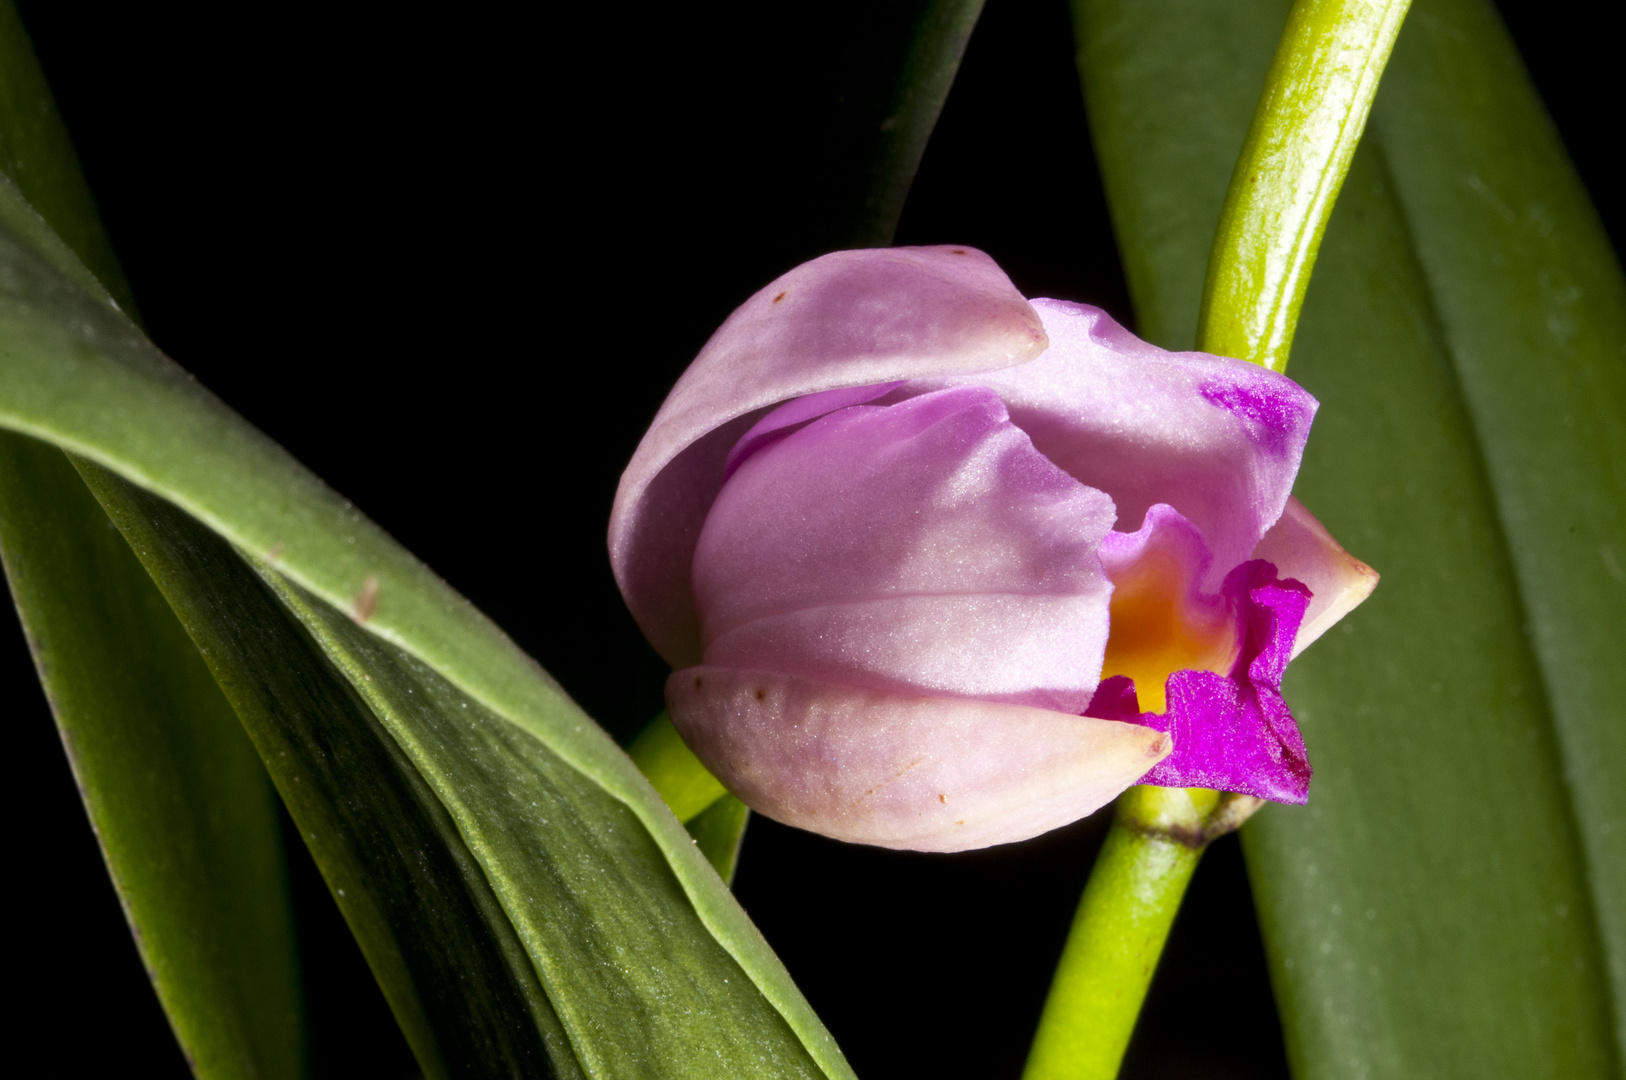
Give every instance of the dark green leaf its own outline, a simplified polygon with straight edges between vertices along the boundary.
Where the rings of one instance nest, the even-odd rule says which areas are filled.
[[[0,554],[92,823],[157,992],[193,1068],[202,1077],[298,1077],[304,1070],[305,1044],[292,920],[275,797],[253,747],[171,610],[59,449],[4,432],[0,437]]]
[[[1556,726],[1610,966],[1617,1042],[1626,1056],[1626,278],[1499,20],[1487,4],[1462,0],[1428,0],[1415,26],[1402,37],[1374,122],[1478,438]]]
[[[915,25],[906,58],[883,99],[887,103],[872,134],[867,175],[862,174],[864,198],[861,211],[850,214],[850,221],[831,247],[878,247],[891,245],[908,194],[926,146],[956,76],[962,56],[983,7],[984,0],[929,0]]]
[[[1327,234],[1299,326],[1292,373],[1323,402],[1296,492],[1348,547],[1385,575],[1373,599],[1296,662],[1286,685],[1317,769],[1307,809],[1270,807],[1243,831],[1294,1069],[1301,1076],[1609,1077],[1616,1070],[1604,959],[1590,884],[1599,881],[1574,822],[1593,811],[1581,784],[1566,789],[1553,717],[1566,709],[1526,632],[1526,605],[1550,604],[1554,620],[1585,629],[1551,585],[1533,589],[1508,512],[1498,457],[1512,470],[1541,460],[1494,426],[1471,383],[1443,278],[1484,305],[1507,305],[1505,328],[1538,338],[1543,311],[1504,280],[1492,291],[1433,251],[1464,247],[1477,223],[1419,208],[1415,177],[1371,144],[1360,150]],[[1191,347],[1207,254],[1226,184],[1287,11],[1284,2],[1078,0],[1080,63],[1106,185],[1143,331],[1166,347]],[[1396,113],[1452,128],[1463,143],[1490,126],[1544,122],[1526,84],[1503,81],[1523,106],[1468,119],[1495,98],[1465,92],[1454,101],[1393,99]],[[1545,489],[1549,513],[1618,498],[1619,449],[1599,454],[1568,451],[1571,471]],[[1544,155],[1542,199],[1561,221],[1585,221],[1584,200],[1572,178],[1554,186],[1552,170],[1565,171],[1548,134],[1522,151]],[[1443,6],[1420,0],[1396,50],[1397,63],[1420,25],[1474,40]],[[1435,182],[1471,194],[1474,165],[1436,137]],[[1608,357],[1549,354],[1551,383],[1586,385],[1585,372]],[[1527,256],[1485,234],[1476,253],[1484,277]],[[1603,340],[1621,341],[1605,318],[1574,310]],[[1420,243],[1419,215],[1457,238]],[[1532,429],[1562,433],[1563,412],[1531,417]],[[1498,63],[1490,41],[1470,46],[1475,62]],[[1530,397],[1538,409],[1566,393],[1548,386]],[[1620,783],[1620,764],[1599,763],[1596,775]],[[1626,396],[1595,405],[1617,416]],[[1478,25],[1495,16],[1474,4]],[[1597,250],[1594,234],[1577,258]]]
[[[571,1027],[570,1002],[554,999],[576,1054],[589,1069],[626,1055],[668,1075],[685,1075],[685,1054],[724,1047],[782,1056],[772,1064],[785,1076],[820,1067],[830,1076],[850,1075],[832,1041],[709,864],[622,752],[502,633],[382,533],[158,353],[105,298],[92,295],[93,281],[8,187],[0,184],[0,264],[8,294],[0,298],[0,424],[46,436],[204,518],[214,531],[264,563],[275,563],[284,601],[303,596],[307,612],[345,610],[369,618],[367,632],[446,681],[494,731],[489,737],[544,756],[590,796],[596,841],[585,853],[523,815],[477,820],[468,803],[447,806],[493,888],[548,992],[586,995],[586,984],[550,980],[542,926],[600,948],[597,974],[618,982],[615,992],[631,1014],[709,1026],[704,1038],[675,1039],[669,1024],[638,1024],[582,998],[579,1029]],[[420,969],[390,970],[387,947],[363,939],[363,947],[427,1066],[435,1062],[434,1042],[460,1015],[424,1017]],[[530,863],[562,844],[554,867],[570,870],[564,892],[577,898],[567,915],[524,886],[504,892],[518,868],[489,861],[513,853],[481,838],[480,829],[506,833]],[[453,750],[433,741],[400,746],[425,778],[454,774]],[[608,879],[612,866],[629,879],[679,883],[624,895],[590,885]],[[672,949],[691,950],[698,959],[670,986],[660,973]],[[396,948],[423,928],[399,912],[389,925]],[[207,594],[190,603],[229,613],[241,597]],[[682,944],[635,930],[657,927],[705,936]],[[330,818],[326,843],[360,842]],[[536,773],[526,793],[544,806],[543,777]],[[225,661],[204,647],[218,679],[228,679]],[[416,938],[412,948],[433,949],[445,944],[433,935]],[[188,629],[199,639],[208,624],[194,613]],[[342,861],[318,852],[319,862],[336,874]],[[493,920],[486,924],[497,949],[504,934]],[[642,957],[605,966],[604,956]],[[382,748],[364,759],[382,769]],[[395,902],[430,902],[408,892]],[[463,867],[455,849],[442,856]]]
[[[538,1034],[559,1032],[525,956],[483,875],[428,785],[371,711],[271,590],[224,542],[170,505],[87,463],[81,474],[170,603],[248,731],[346,916],[425,1072],[431,1075],[523,1076],[541,1071],[545,1058]],[[561,1038],[559,1060],[571,1056]]]
[[[292,920],[275,797],[251,744],[171,612],[60,451],[19,436],[0,434],[0,554],[96,835],[161,1003],[195,1072],[204,1077],[290,1077],[302,1074],[306,1043]],[[131,298],[12,0],[0,0],[0,172],[17,184],[131,312]]]

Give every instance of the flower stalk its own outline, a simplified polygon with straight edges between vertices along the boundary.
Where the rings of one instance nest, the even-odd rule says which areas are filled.
[[[1061,959],[1024,1073],[1025,1080],[1109,1080],[1117,1075],[1158,960],[1202,851],[1210,841],[1236,828],[1263,803],[1256,798],[1206,790],[1138,786],[1119,798],[1112,828],[1097,859]]]
[[[1364,128],[1382,74],[1409,5],[1409,0],[1299,0],[1293,7],[1231,180],[1210,255],[1199,323],[1198,347],[1204,351],[1251,361],[1280,373],[1286,368],[1294,330],[1324,231]]]
[[[1198,348],[1284,371],[1319,245],[1366,122],[1380,80],[1410,0],[1299,0],[1293,6],[1228,190],[1210,256],[1199,321]],[[1172,923],[1207,842],[1241,826],[1261,804],[1258,799],[1210,791],[1141,786],[1119,798],[1113,824],[1094,866],[1046,1001],[1023,1080],[1111,1080],[1116,1077]]]

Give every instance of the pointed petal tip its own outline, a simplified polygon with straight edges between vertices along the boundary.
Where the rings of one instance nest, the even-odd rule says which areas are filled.
[[[1312,598],[1294,641],[1291,656],[1295,657],[1371,595],[1381,578],[1377,571],[1346,551],[1330,533],[1296,498],[1290,496],[1281,518],[1266,534],[1254,551],[1254,557],[1275,564],[1279,578],[1299,580],[1311,590]]]

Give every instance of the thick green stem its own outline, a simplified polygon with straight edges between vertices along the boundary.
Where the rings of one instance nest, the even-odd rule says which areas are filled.
[[[1120,799],[1111,830],[1097,859],[1052,983],[1024,1074],[1024,1080],[1112,1080],[1118,1072],[1161,952],[1204,847],[1215,836],[1235,828],[1259,803],[1202,789],[1133,788]]]
[[[1293,7],[1232,177],[1211,251],[1198,330],[1199,349],[1248,360],[1280,372],[1286,366],[1299,312],[1326,224],[1362,133],[1381,77],[1410,0],[1298,0]]]
[[[680,822],[689,822],[727,793],[722,783],[715,778],[684,743],[673,725],[667,712],[663,710],[628,748],[628,753]]]

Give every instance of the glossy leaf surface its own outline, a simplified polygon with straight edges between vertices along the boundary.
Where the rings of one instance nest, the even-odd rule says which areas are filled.
[[[527,1009],[557,1054],[563,1025],[577,1064],[596,1070],[704,1074],[734,1033],[755,1058],[731,1063],[752,1073],[846,1072],[839,1053],[703,859],[730,869],[746,814],[727,799],[697,820],[698,850],[609,741],[488,622],[339,499],[168,364],[108,305],[92,278],[14,198],[0,208],[11,227],[13,301],[0,423],[89,451],[86,474],[115,511],[166,589],[263,746],[293,759],[272,766],[317,854],[344,906],[427,1069],[454,1072],[478,1061],[523,1066],[525,1047],[493,1034]],[[870,180],[894,197],[866,207],[865,228],[889,230],[980,4],[942,2],[925,5]],[[594,807],[581,817],[603,828],[539,885],[537,845],[552,853],[559,825],[527,819],[523,796],[541,791],[542,759]],[[439,959],[422,954],[437,939],[405,896],[437,888],[492,940],[464,948],[454,933]],[[689,966],[665,954],[647,977],[618,963],[621,988],[594,997],[592,959],[646,948],[701,955]],[[461,956],[495,983],[496,1004],[438,1002]],[[340,797],[333,756],[343,751],[376,775],[374,806]],[[389,879],[393,858],[416,845],[444,862],[428,884]],[[499,750],[457,743],[434,720],[467,723],[468,709],[498,736]],[[559,1010],[556,1017],[532,994],[502,930],[509,925]],[[231,559],[259,564],[283,613],[279,623]],[[605,861],[645,882],[598,894],[581,883],[603,873]],[[453,769],[447,754],[503,777],[500,793]],[[551,884],[578,906],[563,918],[539,898]],[[249,643],[241,611],[253,609],[269,640]],[[700,999],[718,991],[733,1011],[709,1012]],[[296,776],[326,793],[295,798]],[[320,643],[301,654],[300,633]],[[393,663],[412,675],[383,678]],[[446,1044],[464,1026],[466,1046]],[[440,713],[420,704],[439,693]]]
[[[477,864],[420,774],[297,619],[226,543],[171,506],[94,465],[80,466],[85,481],[164,594],[251,736],[369,961],[420,1063],[428,1075],[524,1075],[544,1068],[539,1032],[558,1033],[533,973]]]
[[[1560,701],[1525,629],[1531,587],[1519,536],[1505,527],[1507,499],[1493,461],[1525,458],[1485,424],[1486,409],[1469,387],[1438,268],[1406,212],[1416,181],[1368,135],[1330,223],[1300,321],[1292,374],[1323,402],[1296,491],[1339,538],[1385,575],[1373,599],[1296,662],[1285,688],[1304,729],[1316,775],[1306,809],[1267,808],[1243,833],[1293,1065],[1299,1076],[1612,1076],[1617,1069],[1595,884],[1609,871],[1589,862],[1576,819],[1590,813],[1582,785],[1565,785]],[[1167,348],[1192,345],[1204,266],[1230,173],[1287,13],[1287,4],[1180,0],[1149,5],[1083,0],[1075,4],[1086,99],[1142,332]],[[1414,117],[1426,106],[1470,143],[1473,128],[1542,119],[1526,83],[1504,78],[1504,92],[1524,96],[1522,110],[1469,124],[1487,98],[1456,90],[1428,104],[1404,98],[1406,82],[1381,90],[1376,108]],[[1496,18],[1483,6],[1457,8],[1420,0],[1395,50],[1399,58],[1420,26],[1469,42]],[[1575,471],[1546,491],[1556,502],[1586,506],[1609,496],[1609,455],[1574,454]],[[1444,151],[1427,168],[1465,192],[1472,167]],[[1572,178],[1543,199],[1572,206],[1583,198]],[[1526,328],[1538,313],[1527,301],[1506,318]],[[1552,434],[1565,429],[1561,413],[1529,418]],[[1469,50],[1479,63],[1495,59],[1483,41]],[[1610,358],[1571,359],[1581,374]],[[1573,607],[1552,617],[1573,626],[1583,614]],[[1620,764],[1598,764],[1600,775],[1621,777]],[[1558,613],[1556,589],[1539,590]]]
[[[365,594],[378,607],[369,629],[414,651],[517,739],[539,741],[616,813],[628,813],[640,826],[609,831],[614,840],[594,850],[595,859],[644,866],[650,874],[675,874],[682,887],[656,898],[671,905],[671,919],[696,920],[729,963],[707,972],[710,990],[738,998],[737,984],[721,982],[738,970],[766,1003],[773,1024],[790,1025],[828,1074],[844,1075],[839,1052],[703,856],[621,751],[490,623],[377,529],[170,363],[112,306],[69,252],[8,187],[0,192],[0,215],[9,229],[0,244],[10,295],[0,301],[0,334],[9,346],[0,373],[0,423],[89,451],[86,456],[213,522],[217,533],[278,566],[293,582],[344,610]],[[594,860],[564,863],[583,880],[604,873]],[[637,1036],[632,1028],[616,1026],[595,1033],[612,1042]],[[619,918],[612,907],[577,909],[584,920]],[[395,994],[397,1014],[411,1033],[415,1025]],[[747,1009],[733,1016],[751,1030],[757,1018]],[[528,912],[509,910],[508,917],[522,929]],[[690,1047],[731,1038],[724,1030]],[[494,823],[524,833],[527,821]],[[795,1055],[784,1064],[796,1076]],[[659,917],[642,909],[639,920]]]

